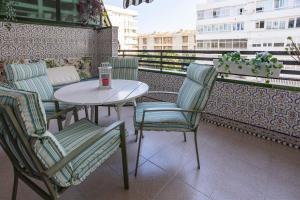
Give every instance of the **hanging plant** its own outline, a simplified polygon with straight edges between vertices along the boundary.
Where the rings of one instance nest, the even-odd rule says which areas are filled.
[[[100,0],[80,0],[78,4],[77,5],[77,9],[79,13],[80,17],[80,20],[81,24],[85,26],[91,23],[93,23],[101,26],[101,22],[102,6]]]
[[[16,11],[15,7],[16,3],[15,1],[8,0],[4,0],[3,5],[4,3],[5,12],[5,16],[4,20],[5,22],[4,26],[10,31],[12,27],[12,22],[16,21]]]

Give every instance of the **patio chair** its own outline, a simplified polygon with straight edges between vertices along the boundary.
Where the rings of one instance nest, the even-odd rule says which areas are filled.
[[[108,62],[111,64],[112,68],[112,78],[115,79],[133,80],[137,80],[138,78],[138,73],[139,59],[135,57],[122,58],[120,57],[111,57]],[[108,105],[108,114],[110,117],[111,110],[112,109],[110,109],[112,105]],[[98,107],[96,107],[96,111],[98,114]],[[97,118],[96,119],[98,122]]]
[[[17,198],[18,181],[21,180],[28,186],[44,199],[58,199],[60,194],[72,186],[80,184],[121,146],[124,184],[125,189],[129,189],[127,162],[124,122],[119,121],[107,127],[103,128],[99,127],[86,119],[82,119],[69,126],[55,135],[47,131],[47,123],[44,110],[38,94],[34,92],[13,89],[7,86],[0,85],[0,144],[9,158],[12,164],[14,172],[14,181],[12,195],[13,200]],[[42,182],[47,187],[41,187]]]
[[[41,61],[36,63],[22,64],[12,64],[6,65],[6,69],[5,69],[7,77],[8,82],[12,85],[18,89],[20,89],[37,92],[41,97],[46,113],[48,124],[51,119],[57,119],[58,127],[61,131],[63,128],[62,122],[65,117],[59,113],[62,111],[66,111],[67,110],[74,113],[74,118],[76,122],[78,120],[77,107],[62,103],[54,99],[54,89],[47,76],[47,69],[45,61]]]
[[[137,136],[140,135],[139,138],[138,149],[136,162],[135,177],[137,173],[142,136],[144,130],[151,131],[170,131],[183,132],[184,136],[184,141],[186,141],[186,132],[194,132],[194,138],[198,169],[200,169],[200,165],[197,141],[197,130],[201,112],[204,108],[208,99],[215,80],[217,75],[217,71],[213,66],[191,63],[188,68],[187,75],[178,93],[172,92],[149,92],[152,93],[171,94],[178,95],[176,103],[162,102],[146,102],[138,103],[135,109],[134,120],[135,132]],[[138,129],[141,132],[138,134]]]

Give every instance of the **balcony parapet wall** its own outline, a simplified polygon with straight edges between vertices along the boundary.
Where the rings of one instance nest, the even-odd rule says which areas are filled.
[[[6,62],[23,59],[23,60],[56,59],[62,59],[86,57],[92,57],[92,65],[91,72],[95,73],[101,62],[107,61],[110,56],[117,56],[118,50],[118,31],[117,27],[106,28],[99,31],[96,31],[91,28],[69,27],[55,26],[31,24],[13,23],[12,28],[10,31],[5,27],[3,22],[0,22],[0,62]]]
[[[298,148],[300,147],[300,93],[296,91],[291,91],[283,89],[277,89],[224,81],[219,78],[213,89],[205,110],[202,116],[203,120],[231,128],[266,139]],[[162,91],[178,91],[185,77],[177,75],[163,74],[158,72],[140,71],[139,72],[139,80],[145,82],[150,85],[150,90]],[[175,101],[175,96],[167,96],[157,95],[150,97],[166,101]]]

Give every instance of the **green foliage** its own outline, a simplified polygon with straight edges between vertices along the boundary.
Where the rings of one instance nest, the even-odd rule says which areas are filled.
[[[11,0],[2,0],[1,3],[1,8],[0,10],[5,12],[5,17],[4,19],[6,23],[3,25],[10,31],[12,27],[12,22],[16,21],[16,10],[15,8],[16,2]]]
[[[227,76],[230,72],[230,62],[237,64],[239,69],[243,69],[243,66],[250,67],[253,74],[257,76],[260,72],[264,69],[266,73],[266,79],[267,77],[266,83],[269,83],[269,77],[273,74],[273,70],[271,69],[280,69],[284,66],[280,63],[278,63],[278,59],[268,52],[265,52],[257,53],[255,57],[249,60],[244,60],[246,59],[242,58],[239,52],[230,52],[232,53],[227,53],[222,56],[219,60],[219,65],[216,67],[223,67],[226,74]]]
[[[285,49],[288,54],[296,61],[300,63],[300,47],[296,44],[291,36],[290,35],[287,39],[289,42],[287,49],[286,47]]]

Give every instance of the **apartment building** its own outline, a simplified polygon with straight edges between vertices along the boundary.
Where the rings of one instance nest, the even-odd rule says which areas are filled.
[[[125,49],[123,50],[130,49],[137,49],[138,47],[138,41],[137,26],[138,20],[137,22],[138,13],[135,11],[114,6],[109,5],[105,5],[109,17],[113,26],[115,26],[119,27],[118,33],[119,45],[120,49]]]
[[[138,40],[138,46],[140,50],[195,50],[196,46],[195,31],[193,30],[180,30],[176,32],[155,32],[151,34],[143,34],[139,35]]]
[[[300,0],[246,0],[242,1],[236,0],[207,0],[205,3],[197,5],[197,28],[196,26],[197,49],[226,50],[250,50],[283,51],[288,44],[287,37],[292,36],[297,43],[300,43]]]

